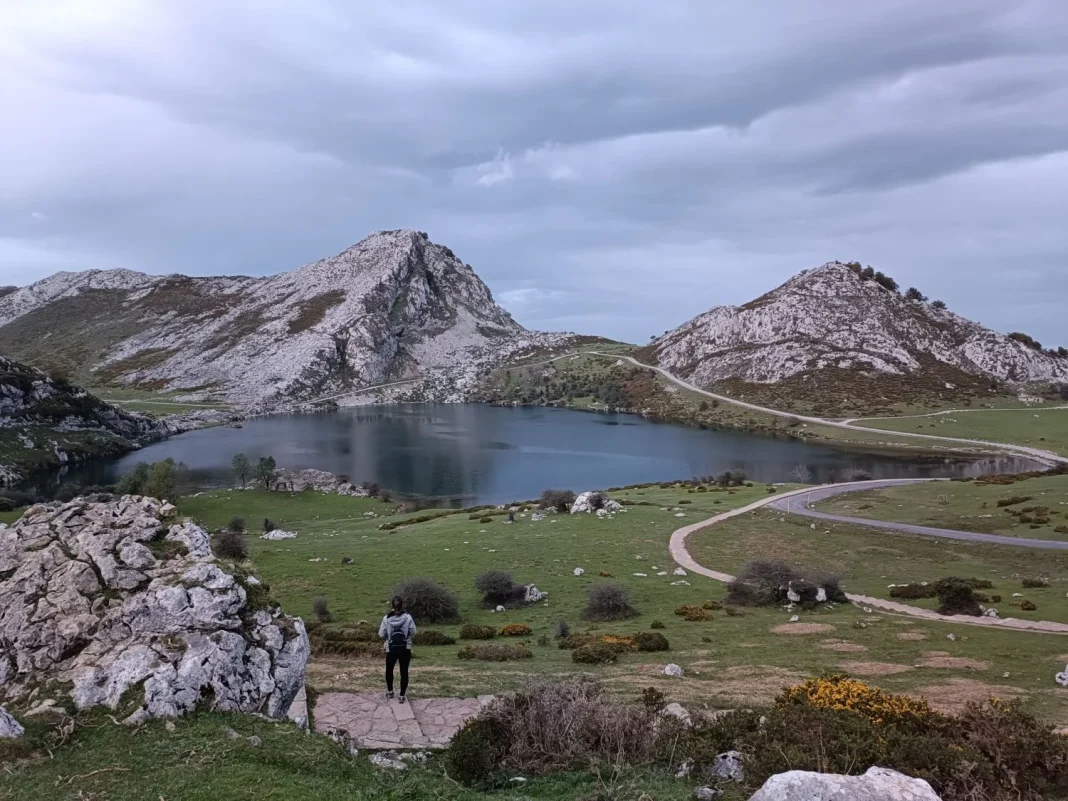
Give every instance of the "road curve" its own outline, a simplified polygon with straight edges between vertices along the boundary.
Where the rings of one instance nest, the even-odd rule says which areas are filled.
[[[662,368],[640,362],[631,357],[587,350],[588,353],[604,357],[622,359],[638,367],[656,372],[677,385],[704,396],[762,413],[799,420],[805,422],[832,427],[896,437],[907,437],[973,445],[1023,455],[1047,464],[1068,464],[1068,458],[1052,452],[1026,446],[962,438],[948,437],[912,432],[898,432],[856,425],[850,423],[797,414],[781,410],[772,409],[708,391],[675,376]]]
[[[848,600],[860,608],[877,608],[883,611],[945,623],[991,627],[1043,633],[1068,634],[1068,624],[1049,621],[1036,621],[1011,618],[993,618],[956,615],[948,616],[941,615],[934,611],[889,600],[847,593]],[[723,582],[730,582],[735,578],[730,574],[710,569],[698,563],[687,550],[686,541],[690,534],[726,520],[791,498],[800,498],[814,491],[810,487],[762,498],[746,506],[725,512],[708,519],[678,529],[672,533],[669,544],[670,555],[676,563],[688,571]],[[824,486],[819,489],[837,489],[841,492],[856,491],[884,486],[891,486],[917,482],[925,479],[901,479],[894,480],[851,482]],[[867,525],[872,521],[861,521]]]
[[[927,479],[902,479],[898,480],[878,480],[865,482],[866,486],[861,488],[839,485],[820,486],[807,491],[800,496],[785,496],[774,498],[768,506],[780,511],[830,522],[851,524],[935,537],[993,544],[1051,550],[1068,550],[1068,542],[988,534],[946,529],[896,522],[826,513],[812,508],[814,503],[860,489],[880,489],[931,480]]]

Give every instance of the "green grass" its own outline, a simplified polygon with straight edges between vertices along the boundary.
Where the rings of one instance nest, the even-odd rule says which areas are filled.
[[[167,731],[161,720],[133,730],[113,724],[105,715],[87,716],[68,743],[25,762],[5,764],[0,771],[0,801],[262,801],[266,799],[300,799],[304,801],[415,799],[431,798],[449,801],[490,798],[511,801],[529,798],[570,801],[608,791],[618,801],[638,801],[644,792],[665,800],[692,798],[693,780],[676,780],[664,770],[642,769],[614,774],[609,768],[600,777],[593,770],[532,778],[523,785],[486,794],[462,787],[446,776],[443,757],[435,756],[425,765],[416,765],[403,772],[375,770],[363,754],[353,758],[325,736],[306,734],[290,724],[265,722],[249,716],[202,713],[176,722],[174,731]],[[243,739],[229,739],[222,728],[232,727]],[[254,748],[246,738],[258,736],[263,745]]]
[[[939,436],[970,438],[1035,447],[1068,456],[1068,409],[1051,409],[1029,408],[1016,410],[963,412],[942,414],[934,417],[913,417],[868,419],[857,422],[861,425],[893,431],[904,431],[931,434]]]
[[[145,389],[122,387],[91,387],[88,391],[100,399],[129,411],[136,411],[158,416],[207,409],[225,410],[229,408],[226,403],[210,401],[185,401],[177,399],[196,393],[182,392],[155,392]]]
[[[43,427],[28,427],[16,429],[0,429],[0,463],[14,465],[26,474],[60,465],[55,453],[57,447],[65,451],[73,461],[120,455],[132,450],[130,442],[110,432],[93,430],[60,431]],[[23,441],[27,436],[37,447],[26,449]]]
[[[991,579],[995,588],[981,592],[1002,595],[1002,601],[994,604],[1005,617],[1068,622],[1068,554],[1005,546],[992,546],[883,532],[845,524],[811,526],[811,520],[763,510],[726,521],[690,536],[690,552],[702,565],[733,573],[752,558],[774,558],[811,569],[837,573],[847,591],[888,599],[889,585],[933,580],[950,575]],[[964,626],[878,614],[857,614],[856,608],[819,617],[838,626],[837,636],[867,647],[866,653],[844,655],[846,660],[859,659],[909,666],[917,664],[928,649],[987,662],[989,666],[979,671],[915,669],[873,680],[881,686],[898,691],[916,691],[942,677],[963,676],[986,683],[1019,688],[1036,714],[1068,720],[1068,700],[1057,694],[1052,675],[1063,668],[1068,641],[1061,637]],[[800,650],[771,656],[812,670],[814,653]],[[1039,589],[1022,589],[1020,576],[1048,575],[1052,586]],[[893,636],[893,631],[926,631],[928,641],[902,641]],[[883,618],[879,624],[860,630],[851,628],[850,618]],[[1020,611],[1014,591],[1038,604],[1035,612]],[[906,602],[918,606],[935,609],[936,599]],[[946,641],[950,631],[958,637],[956,642]]]
[[[1055,531],[1057,527],[1068,527],[1068,474],[1033,478],[1007,485],[978,484],[974,482],[939,481],[844,494],[816,504],[820,510],[836,514],[984,533],[1042,539],[1068,540],[1068,534]],[[1032,506],[1044,506],[1050,510],[1049,522],[1044,524],[1022,523],[1009,510],[1019,511]],[[1031,500],[1005,507],[997,507],[997,501],[1031,495]]]
[[[753,609],[738,618],[717,610],[709,623],[686,622],[672,613],[677,605],[724,599],[726,586],[691,573],[688,586],[677,586],[666,544],[675,528],[768,495],[761,484],[735,492],[689,492],[685,487],[633,489],[611,493],[615,498],[648,503],[606,520],[588,516],[550,516],[536,524],[525,518],[510,526],[500,516],[483,525],[462,513],[386,533],[362,516],[375,502],[314,494],[266,496],[263,492],[210,493],[178,502],[181,510],[217,527],[238,513],[255,526],[265,515],[300,534],[295,541],[270,542],[249,538],[255,570],[288,612],[308,616],[315,597],[326,596],[337,626],[381,618],[394,582],[407,575],[428,575],[459,593],[464,621],[498,626],[515,621],[531,625],[534,659],[505,665],[458,661],[458,646],[418,648],[413,665],[414,693],[464,696],[516,688],[528,675],[563,676],[579,672],[567,651],[535,642],[562,616],[576,632],[630,633],[662,620],[672,650],[667,654],[627,654],[615,665],[589,669],[611,690],[628,695],[652,684],[674,699],[725,707],[766,702],[782,687],[829,669],[869,662],[911,666],[925,660],[930,649],[990,663],[986,669],[916,667],[895,675],[862,675],[865,680],[888,688],[955,698],[962,693],[1021,693],[1037,713],[1068,724],[1068,701],[1059,700],[1051,676],[1063,668],[1068,642],[1056,636],[965,627],[864,612],[849,606],[803,614],[802,621],[832,625],[832,632],[790,637],[771,631],[790,617],[780,609]],[[737,518],[693,536],[695,558],[710,567],[732,571],[754,557],[783,556],[821,568],[841,570],[848,590],[886,597],[888,583],[935,579],[950,574],[992,577],[1005,598],[999,606],[1006,615],[1068,621],[1068,603],[1061,583],[1068,579],[1068,555],[1037,554],[1025,549],[991,548],[837,528],[828,536],[804,523],[779,522],[779,514],[759,513]],[[489,569],[503,569],[549,593],[548,602],[498,615],[481,607],[472,579]],[[309,667],[309,682],[318,689],[365,689],[379,686],[379,661],[317,656]],[[611,579],[629,588],[640,617],[619,623],[590,626],[578,619],[589,587]],[[1050,589],[1024,591],[1010,575],[1052,572],[1056,581]],[[1025,592],[1040,608],[1035,614],[1008,608],[1013,591]],[[660,672],[668,660],[685,667],[686,682],[667,680]],[[831,638],[868,649],[857,653],[841,653],[823,648]],[[927,640],[901,640],[896,633],[925,632]],[[456,635],[460,626],[424,626]],[[581,578],[571,574],[576,566],[587,571]],[[670,575],[654,576],[654,565]]]

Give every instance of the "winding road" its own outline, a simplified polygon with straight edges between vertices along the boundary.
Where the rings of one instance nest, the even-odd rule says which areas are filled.
[[[707,568],[696,561],[686,547],[687,538],[693,533],[734,517],[768,506],[778,510],[821,519],[955,539],[986,542],[992,539],[1000,544],[1042,548],[1068,548],[1068,543],[1007,537],[916,526],[825,514],[808,508],[809,500],[821,500],[842,493],[910,484],[928,479],[895,479],[889,480],[850,482],[796,490],[762,498],[748,505],[678,529],[670,536],[669,553],[676,563],[688,571],[723,582],[733,581],[733,575]],[[1002,618],[975,617],[958,615],[944,616],[934,611],[885,599],[847,593],[849,601],[861,608],[876,608],[887,612],[942,622],[1047,633],[1068,634],[1068,623]]]
[[[662,368],[640,362],[632,357],[587,350],[587,353],[604,357],[621,359],[637,367],[653,371],[675,384],[698,394],[747,409],[775,416],[794,419],[814,424],[855,431],[871,433],[894,437],[906,437],[972,445],[1000,451],[1023,455],[1049,465],[1068,464],[1068,458],[1047,450],[1012,444],[953,437],[949,437],[913,432],[898,432],[875,428],[855,425],[851,423],[804,415],[773,409],[711,392],[679,378]]]

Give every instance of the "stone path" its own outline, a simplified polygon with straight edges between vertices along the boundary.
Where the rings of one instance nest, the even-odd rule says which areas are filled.
[[[1027,631],[1062,634],[1068,633],[1068,624],[1050,621],[1036,621],[1011,618],[994,618],[957,615],[943,616],[934,611],[889,600],[847,593],[847,598],[857,606],[874,608],[893,613],[957,624],[1004,628]],[[731,582],[735,576],[701,566],[686,549],[686,540],[690,534],[730,518],[741,515],[772,504],[781,509],[783,503],[788,499],[814,492],[811,488],[804,488],[763,498],[748,505],[681,528],[673,532],[669,545],[671,557],[686,570],[724,582]],[[820,489],[842,492],[870,489],[875,485],[890,486],[928,480],[924,479],[897,479],[890,480],[851,482],[833,485],[826,485]],[[858,523],[868,525],[873,521],[857,519]]]
[[[440,749],[445,747],[451,738],[469,718],[473,717],[495,699],[490,695],[473,698],[413,698],[403,705],[396,700],[387,700],[382,690],[356,693],[331,692],[318,696],[314,709],[314,729],[318,733],[343,732],[360,748],[375,749]]]

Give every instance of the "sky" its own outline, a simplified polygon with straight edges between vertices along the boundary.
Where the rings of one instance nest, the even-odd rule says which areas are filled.
[[[993,328],[1028,332],[1047,345],[1068,344],[1068,6],[1064,0],[581,0],[92,0],[0,0],[0,284],[26,284],[59,270],[125,268],[157,273],[266,275],[337,253],[377,229],[417,228],[471,264],[506,308],[528,328],[588,332],[640,343],[715,305],[745,303],[804,269],[835,259],[861,261]]]

